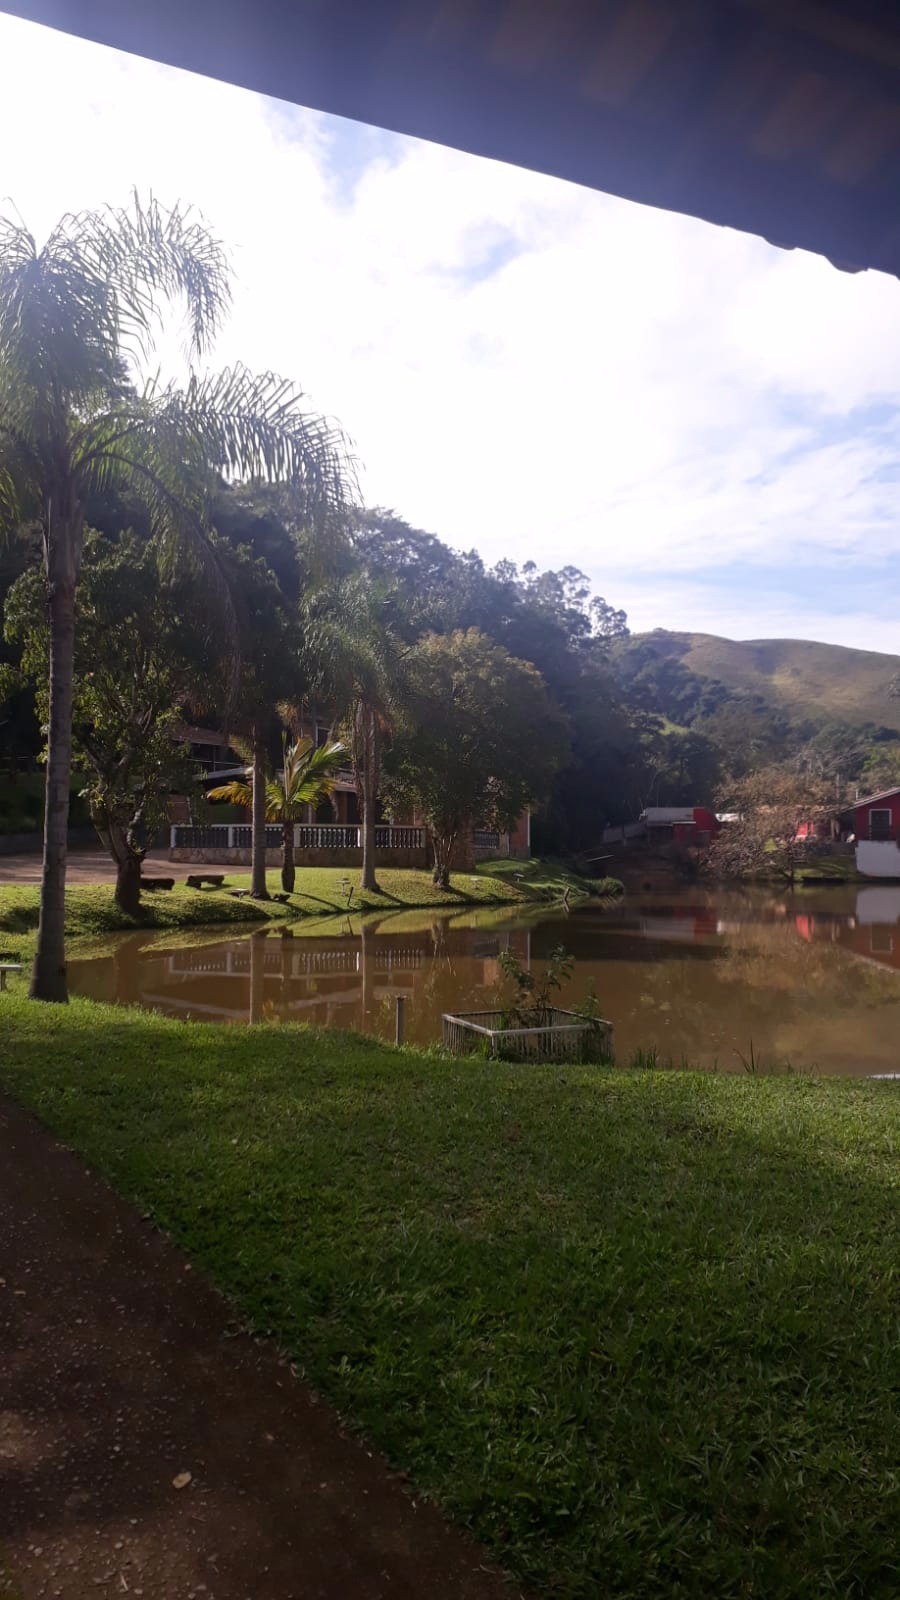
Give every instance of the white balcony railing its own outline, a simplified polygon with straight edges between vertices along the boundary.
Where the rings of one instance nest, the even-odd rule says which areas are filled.
[[[197,849],[226,851],[251,848],[252,830],[248,824],[223,824],[202,826],[175,824],[170,828],[170,849]],[[361,827],[356,824],[313,824],[294,824],[293,833],[294,848],[299,851],[317,850],[361,851]],[[377,825],[375,829],[375,844],[377,850],[419,850],[424,848],[424,829],[416,826],[394,825]],[[283,839],[282,825],[266,826],[266,848],[280,849]]]

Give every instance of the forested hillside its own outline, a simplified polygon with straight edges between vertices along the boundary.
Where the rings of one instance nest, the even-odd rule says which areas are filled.
[[[717,680],[729,688],[760,694],[792,715],[818,721],[826,718],[839,719],[855,726],[877,724],[900,727],[900,703],[895,692],[900,678],[900,655],[889,655],[807,640],[775,639],[736,641],[712,635],[657,630],[650,634],[636,636],[635,643],[651,645],[658,656],[676,661],[702,678]]]
[[[533,839],[538,851],[586,852],[598,843],[604,823],[634,819],[646,805],[727,802],[728,783],[771,766],[811,775],[835,788],[875,788],[900,779],[900,658],[798,641],[735,642],[704,635],[663,631],[631,636],[624,613],[593,592],[588,578],[572,567],[547,571],[506,561],[489,569],[475,551],[461,554],[387,510],[357,512],[331,560],[344,585],[358,583],[402,651],[427,632],[475,629],[538,669],[549,693],[546,726],[532,729],[536,755],[563,731],[562,754],[548,799],[534,818]],[[43,741],[30,690],[14,691],[2,664],[0,726],[0,829],[38,823],[39,785],[35,768]],[[301,546],[267,501],[249,516],[245,496],[233,490],[220,497],[215,516],[221,550],[233,545],[242,562],[261,562],[270,586],[307,590]],[[111,557],[129,526],[140,544],[150,536],[137,507],[102,498],[89,512]],[[5,609],[8,639],[0,654],[15,663],[14,591],[2,605],[14,579],[39,558],[28,534],[7,549],[0,571],[0,608]],[[391,782],[391,748],[385,758],[385,798]],[[295,691],[303,698],[302,671]]]

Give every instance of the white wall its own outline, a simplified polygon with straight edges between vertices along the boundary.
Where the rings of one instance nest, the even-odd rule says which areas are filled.
[[[900,848],[894,841],[858,840],[856,847],[856,862],[858,871],[864,876],[880,878],[900,878]]]

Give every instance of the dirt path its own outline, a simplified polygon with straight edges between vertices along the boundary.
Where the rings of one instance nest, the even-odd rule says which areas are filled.
[[[83,1600],[132,1595],[145,1600],[507,1600],[513,1592],[474,1545],[425,1504],[415,1504],[379,1459],[341,1432],[333,1413],[310,1395],[271,1345],[236,1332],[227,1303],[199,1279],[179,1253],[27,1115],[0,1101],[0,1595],[5,1600]]]
[[[98,849],[73,851],[68,854],[67,869],[67,883],[89,885],[115,882],[115,866],[108,854]],[[22,853],[14,855],[0,855],[0,884],[35,885],[41,882],[41,853]],[[215,863],[204,862],[200,868],[196,863],[170,862],[166,850],[160,849],[148,853],[145,864],[146,874],[173,877],[179,882],[199,870],[215,869]],[[222,865],[233,873],[248,873],[249,867],[236,866],[233,862],[223,861]]]

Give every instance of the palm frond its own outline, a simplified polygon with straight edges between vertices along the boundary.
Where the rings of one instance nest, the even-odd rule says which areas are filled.
[[[334,585],[325,586],[306,600],[303,612],[304,666],[313,688],[346,714],[361,700],[372,706],[383,719],[390,721],[399,713],[404,702],[404,646],[392,623],[390,612],[390,595],[363,574],[355,574]]]
[[[165,304],[184,299],[187,322],[189,355],[200,355],[209,348],[231,303],[230,275],[226,251],[195,208],[179,202],[172,208],[163,207],[152,193],[145,203],[134,189],[129,206],[106,206],[63,216],[41,255],[102,288],[112,301],[117,342],[146,356]]]
[[[185,444],[179,447],[174,434],[160,437],[153,425],[153,409],[144,396],[130,392],[120,396],[111,409],[98,410],[80,422],[71,439],[72,461],[81,493],[86,497],[102,494],[114,488],[136,493],[147,511],[164,570],[170,572],[182,555],[205,578],[211,600],[220,614],[223,643],[222,656],[229,669],[229,704],[237,688],[240,663],[237,646],[238,630],[234,595],[209,528],[207,506],[211,477],[207,464]]]
[[[207,798],[216,801],[223,801],[240,806],[248,810],[252,808],[252,790],[250,785],[239,780],[233,780],[207,791]]]
[[[21,519],[20,502],[14,478],[8,470],[0,463],[0,543],[6,538],[18,524]]]
[[[342,743],[336,741],[315,749],[311,739],[304,737],[291,744],[285,743],[282,768],[267,784],[267,821],[286,822],[299,819],[300,812],[307,805],[316,805],[333,791],[338,773],[346,759],[346,750]]]
[[[356,467],[348,441],[335,423],[305,408],[305,395],[294,384],[271,373],[256,375],[238,364],[215,375],[192,375],[186,388],[168,387],[148,396],[149,423],[160,446],[170,440],[227,477],[287,483],[303,516],[322,518],[356,497]]]
[[[3,395],[4,408],[15,401],[23,412],[89,403],[96,394],[116,392],[124,383],[123,355],[146,356],[165,304],[181,297],[186,304],[191,352],[206,350],[230,302],[228,263],[222,246],[190,207],[164,208],[152,197],[145,205],[135,193],[130,206],[65,214],[41,248],[20,220],[0,216],[0,375],[5,365],[16,385]]]
[[[38,516],[40,508],[40,465],[26,438],[8,425],[0,414],[0,538],[7,536],[24,521]]]

